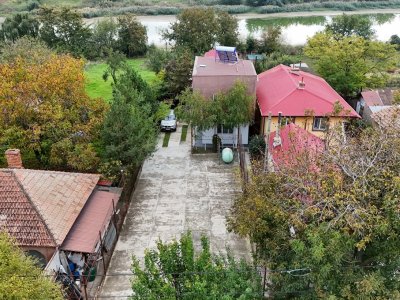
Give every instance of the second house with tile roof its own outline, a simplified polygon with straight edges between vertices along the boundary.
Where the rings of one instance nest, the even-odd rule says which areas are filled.
[[[109,251],[116,236],[116,230],[113,217],[120,193],[119,189],[99,185],[100,175],[41,170],[23,169],[21,157],[19,149],[9,149],[5,153],[9,168],[0,169],[0,230],[4,230],[15,239],[17,245],[29,255],[34,256],[42,266],[52,273],[63,273],[76,278],[80,277],[85,268],[92,268],[98,261],[104,247]],[[72,269],[73,263],[77,264]]]

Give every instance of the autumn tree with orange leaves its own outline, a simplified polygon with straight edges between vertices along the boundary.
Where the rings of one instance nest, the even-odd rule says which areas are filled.
[[[0,65],[0,105],[2,112],[0,116],[0,147],[5,148],[15,147],[21,149],[24,158],[30,157],[34,158],[24,163],[35,165],[35,167],[68,169],[83,171],[95,170],[99,160],[95,146],[104,115],[107,110],[107,104],[100,99],[90,99],[85,92],[84,85],[83,60],[75,59],[67,55],[52,55],[40,63],[27,61],[20,57]]]

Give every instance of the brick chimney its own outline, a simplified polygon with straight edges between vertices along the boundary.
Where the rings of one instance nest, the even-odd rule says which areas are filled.
[[[299,81],[298,89],[305,89],[305,86],[304,77],[302,77],[301,81]]]
[[[22,169],[23,167],[20,151],[19,149],[9,149],[5,151],[5,156],[8,164],[8,168],[15,169]]]

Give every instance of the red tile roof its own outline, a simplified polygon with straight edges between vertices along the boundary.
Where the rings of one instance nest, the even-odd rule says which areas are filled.
[[[61,245],[81,211],[86,202],[95,188],[100,176],[94,174],[72,173],[40,170],[20,169],[13,169],[12,171],[27,195],[30,199],[49,229],[57,244]]]
[[[368,106],[379,106],[384,105],[378,91],[365,91],[360,94]]]
[[[0,230],[5,229],[10,235],[16,239],[17,243],[21,246],[38,246],[55,247],[56,243],[47,227],[32,203],[24,192],[22,187],[17,180],[12,171],[4,170],[0,170]]]
[[[99,240],[99,232],[103,233],[106,228],[107,227],[111,217],[113,208],[113,200],[116,205],[119,198],[119,195],[106,191],[95,191],[85,205],[81,213],[68,234],[60,249],[77,252],[91,253],[95,253],[95,248]]]
[[[215,49],[212,49],[210,50],[203,55],[205,57],[210,57],[215,58],[217,55],[217,53]]]
[[[371,117],[381,128],[386,129],[394,129],[400,131],[400,106],[387,106],[387,107],[377,112],[372,114]]]
[[[276,132],[271,133],[269,141],[269,147],[272,158],[275,166],[290,165],[295,161],[297,157],[306,151],[313,155],[320,153],[324,150],[324,144],[323,140],[314,135],[302,128],[292,123],[281,128],[280,133],[281,141],[281,145],[277,146],[273,145]]]
[[[305,116],[307,111],[312,111],[314,116],[325,116],[332,113],[334,108],[334,103],[338,101],[343,108],[342,116],[355,117],[360,117],[342,97],[322,78],[302,71],[291,72],[291,68],[283,65],[279,65],[258,75],[259,80],[257,84],[257,99],[262,116],[268,116],[269,111],[274,116],[278,116],[279,111],[285,116]],[[303,79],[305,85],[304,89],[299,89],[299,82]]]

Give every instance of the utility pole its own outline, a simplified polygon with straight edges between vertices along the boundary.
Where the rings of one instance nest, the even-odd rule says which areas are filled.
[[[267,131],[266,136],[264,160],[264,172],[268,172],[269,170],[269,163],[268,159],[269,153],[269,145],[271,121],[272,117],[271,116],[271,112],[269,112],[268,115]]]

